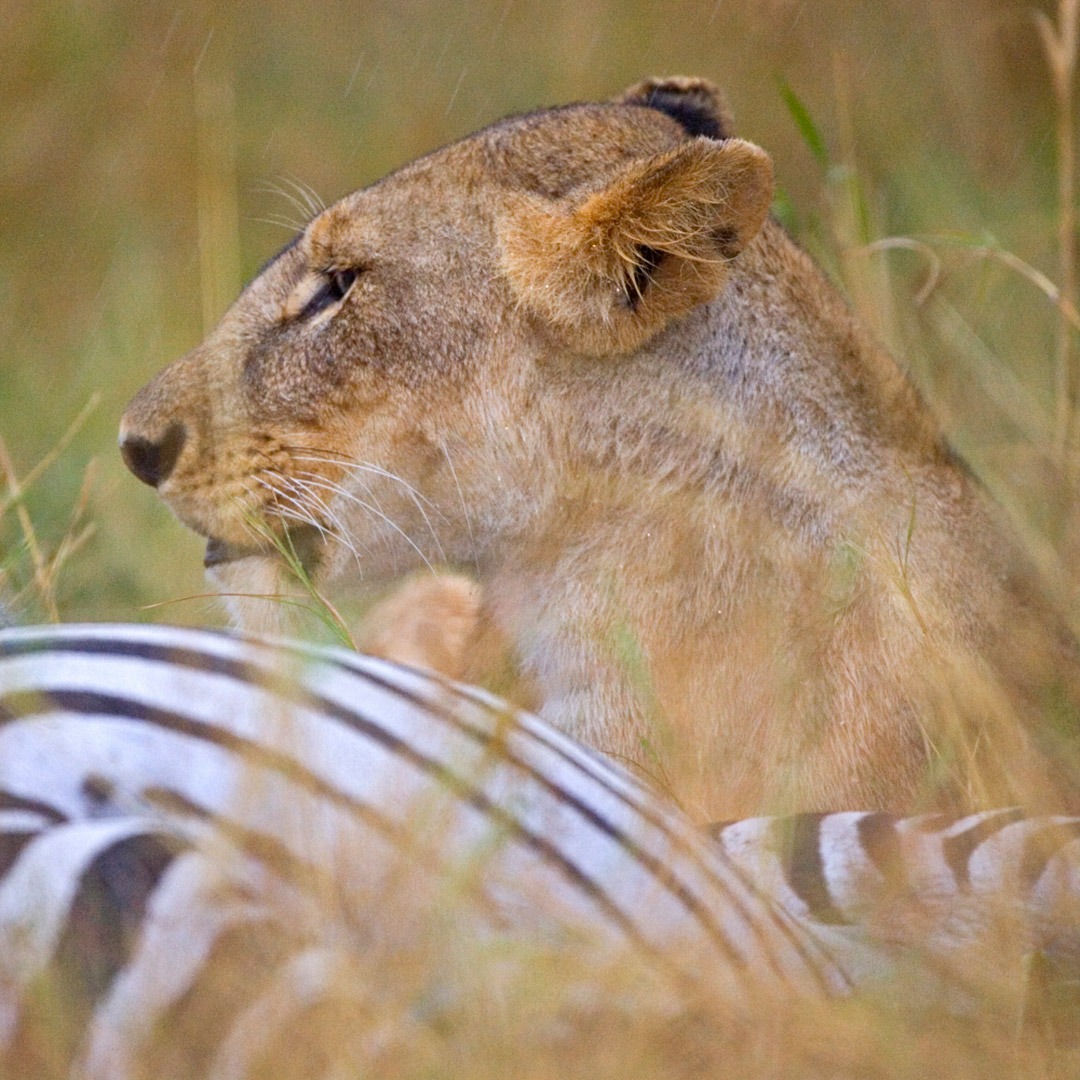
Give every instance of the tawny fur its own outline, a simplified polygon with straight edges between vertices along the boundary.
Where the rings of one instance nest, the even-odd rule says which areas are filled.
[[[814,264],[766,214],[773,184],[765,152],[730,135],[730,119],[708,82],[650,79],[608,104],[573,106],[504,121],[426,157],[322,212],[251,284],[205,342],[146,386],[126,412],[122,437],[155,446],[180,431],[183,445],[156,486],[181,519],[233,556],[213,573],[223,592],[279,591],[288,572],[250,523],[307,525],[307,562],[322,587],[372,589],[418,569],[458,568],[481,586],[477,631],[505,639],[516,670],[545,716],[572,734],[640,767],[703,817],[737,816],[763,810],[1033,801],[1049,791],[1043,757],[1033,744],[1042,690],[1059,675],[1063,653],[1024,576],[1011,539],[894,361],[868,337]],[[456,623],[453,669],[482,678]]]
[[[432,671],[459,680],[470,670],[470,647],[476,638],[481,617],[481,591],[476,583],[459,575],[443,574],[436,576],[420,576],[409,579],[368,613],[357,641],[358,647],[366,653]]]

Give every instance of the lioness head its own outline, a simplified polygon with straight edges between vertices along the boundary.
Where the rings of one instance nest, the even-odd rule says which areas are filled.
[[[286,532],[309,567],[327,578],[351,566],[370,582],[426,564],[477,564],[533,513],[557,479],[548,467],[543,371],[588,355],[603,378],[603,362],[647,345],[673,321],[723,289],[729,264],[761,228],[773,193],[770,160],[762,150],[726,135],[724,109],[716,91],[700,80],[642,82],[612,103],[574,106],[507,120],[405,167],[321,213],[264,267],[204,343],[169,367],[137,395],[122,419],[121,450],[134,475],[154,486],[185,524],[208,538],[207,561],[229,585],[228,563],[264,556],[271,549],[263,529]]]

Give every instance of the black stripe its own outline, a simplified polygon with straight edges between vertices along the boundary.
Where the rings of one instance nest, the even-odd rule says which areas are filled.
[[[3,829],[0,833],[0,886],[4,879],[12,868],[21,853],[30,841],[41,834],[41,830],[33,829],[19,828],[15,829]]]
[[[355,675],[359,675],[386,691],[438,717],[485,748],[496,747],[504,760],[518,768],[579,812],[643,863],[686,908],[735,963],[745,967],[747,962],[713,918],[711,908],[705,904],[684,884],[674,878],[672,868],[658,862],[629,837],[511,752],[499,734],[469,723],[437,702],[404,689],[360,667],[335,658],[331,663]],[[777,975],[783,975],[760,920],[726,882],[698,860],[682,838],[669,830],[663,818],[642,799],[630,799],[606,778],[590,771],[577,759],[529,727],[521,726],[515,730],[553,753],[662,832],[677,853],[690,858],[711,881],[745,922],[757,940],[763,944],[766,963]],[[831,989],[828,979],[806,947],[806,939],[777,913],[773,898],[763,894],[757,886],[719,847],[716,854],[749,895],[760,902],[765,919],[784,937],[813,973],[820,986],[827,991]],[[453,686],[444,685],[467,703],[478,706],[497,719],[505,719],[506,713],[493,704],[468,694]],[[839,962],[816,940],[815,945],[829,964],[846,977]]]
[[[991,812],[966,829],[942,840],[942,848],[944,857],[953,874],[959,888],[966,889],[970,884],[970,861],[979,846],[1007,826],[1024,818],[1023,812],[1018,807],[999,811]]]
[[[573,807],[582,804],[510,752],[498,732],[470,723],[443,703],[418,695],[368,670],[358,659],[327,655],[314,651],[297,653],[299,657],[345,671],[433,715],[487,749],[494,747],[504,759]],[[694,857],[682,838],[672,834],[665,822],[642,795],[631,799],[605,776],[599,776],[574,756],[525,724],[516,730],[560,758],[662,832],[678,853],[689,857],[723,895],[762,945],[768,967],[783,976],[763,924],[724,880]],[[846,979],[841,963],[819,942],[813,941],[820,958],[812,956],[805,937],[778,913],[772,897],[764,896],[747,874],[721,851],[718,855],[728,871],[759,904],[767,922],[791,945],[826,992],[832,988],[820,964],[821,957]],[[254,674],[269,675],[264,669],[182,647],[122,642],[123,654],[151,660],[161,660],[198,670],[208,670],[246,684]],[[663,866],[657,875],[736,965],[746,966],[746,959],[712,917],[711,909],[680,883],[676,891],[670,867]],[[316,695],[284,695],[278,678],[273,688],[280,695],[328,713],[349,726],[371,723],[360,715]],[[505,721],[507,712],[498,705],[421,671],[420,676],[438,685],[441,693],[482,709],[497,721]],[[650,864],[629,837],[590,810],[594,824],[655,872],[656,863]],[[113,652],[96,639],[64,639],[89,646],[88,651],[109,655]]]
[[[0,811],[23,811],[39,815],[51,824],[60,824],[69,820],[66,815],[51,805],[0,788]],[[2,700],[0,700],[0,708],[2,708]]]
[[[763,947],[764,960],[775,974],[784,977],[761,919],[747,907],[740,896],[706,864],[702,864],[680,834],[673,833],[646,797],[629,797],[605,776],[589,770],[582,762],[529,725],[522,724],[515,731],[554,754],[664,834],[674,851],[690,859],[724,896]],[[508,750],[499,732],[471,724],[439,703],[404,689],[352,663],[335,658],[328,661],[433,714],[487,748],[495,745],[502,757],[573,806],[579,802]],[[729,873],[738,880],[744,891],[759,902],[764,919],[789,943],[823,990],[831,993],[831,984],[820,964],[824,959],[850,986],[854,986],[837,958],[819,940],[812,941],[819,955],[816,959],[807,947],[807,938],[778,913],[774,898],[762,892],[746,872],[719,847],[714,851]],[[611,836],[647,866],[699,921],[705,931],[726,950],[731,940],[713,919],[712,909],[680,882],[676,886],[672,868],[654,861],[628,836],[605,822]],[[439,684],[465,702],[479,707],[496,720],[505,720],[506,709],[452,684]],[[747,961],[735,956],[734,961],[745,967]]]
[[[524,737],[543,747],[607,792],[665,835],[677,853],[688,857],[715,886],[747,922],[757,940],[764,944],[767,961],[774,971],[780,972],[770,950],[764,926],[746,908],[741,899],[724,879],[698,860],[681,835],[671,833],[662,815],[653,808],[653,801],[631,787],[629,795],[609,779],[606,767],[593,772],[577,757],[549,738],[542,728],[538,730],[532,724],[522,724],[516,729]],[[737,879],[745,891],[761,903],[766,919],[788,942],[815,975],[820,986],[828,992],[832,986],[806,946],[806,939],[778,914],[774,898],[762,893],[756,884],[721,846],[714,852],[730,874]],[[448,688],[466,702],[480,707],[492,717],[505,717],[505,709],[464,687],[452,686]],[[450,721],[485,746],[497,740],[497,736],[447,713]],[[388,690],[431,709],[433,705],[364,671],[335,660],[334,663],[360,673],[384,686]],[[814,944],[821,957],[847,980],[847,975],[839,961],[821,942],[815,940]],[[724,828],[732,822],[706,824],[702,829],[711,839],[719,839]],[[506,758],[517,763],[518,759],[504,750]],[[588,760],[587,748],[578,747]],[[519,762],[520,767],[532,773],[532,769]]]
[[[897,895],[906,895],[909,889],[909,878],[895,816],[883,813],[868,813],[858,818],[857,833],[861,849],[886,882],[889,889]]]
[[[0,640],[0,657],[33,654],[49,649],[95,655],[127,657],[165,663],[192,670],[210,672],[244,683],[254,683],[282,696],[282,688],[275,672],[257,664],[250,664],[183,646],[50,633],[46,636],[35,638],[23,635],[13,640]],[[293,653],[298,659],[337,668],[368,681],[402,699],[431,711],[486,746],[497,740],[497,736],[469,725],[437,704],[412,693],[367,670],[363,665],[340,657],[324,655],[315,650],[301,651]],[[602,786],[615,798],[639,812],[655,825],[660,823],[645,801],[631,798],[611,784],[609,780],[590,771],[563,748],[553,744],[528,728],[522,726],[521,731]],[[506,715],[498,707],[426,672],[418,673],[436,683],[441,690],[498,718]],[[250,644],[227,633],[202,631],[202,634],[241,644]],[[342,711],[327,702],[327,709],[337,715]],[[315,705],[319,700],[313,697],[305,699]],[[266,648],[254,642],[255,648]],[[0,711],[0,720],[7,719]]]
[[[99,655],[109,657],[122,657],[160,661],[181,667],[229,675],[242,681],[259,681],[252,677],[259,674],[259,668],[210,653],[197,651],[188,647],[114,638],[87,637],[76,634],[50,634],[39,637],[21,635],[15,638],[0,638],[0,657],[35,655],[45,652],[70,652],[85,655]],[[224,633],[215,633],[209,635],[242,645],[244,640]]]
[[[43,638],[5,641],[0,638],[0,656],[39,653],[46,647],[92,655],[121,656],[162,662],[197,671],[207,671],[244,683],[255,683],[281,696],[283,688],[273,672],[259,665],[249,664],[189,648],[138,641],[107,640],[71,635],[50,634]],[[359,677],[400,698],[431,712],[486,747],[499,741],[499,735],[469,724],[437,703],[413,693],[369,671],[360,663],[336,656],[327,656],[313,650],[295,652],[297,658],[340,669],[355,677]],[[630,797],[604,776],[590,771],[582,762],[529,727],[523,725],[518,730],[603,787],[611,795],[666,832],[663,822],[644,799]],[[505,711],[494,704],[425,672],[417,673],[437,683],[440,690],[484,711],[497,719],[505,718]],[[308,696],[306,700],[348,722],[349,714],[330,703]],[[232,642],[245,643],[242,639],[214,631],[213,636]]]
[[[230,923],[219,930],[191,986],[156,1017],[151,1036],[140,1050],[140,1077],[194,1078],[207,1076],[215,1057],[243,1010],[259,998],[281,964],[300,946],[291,929],[278,920],[255,915],[242,921]],[[259,1075],[273,1076],[281,1070],[280,1060],[264,1072]],[[267,1032],[268,1042],[275,1032]]]
[[[176,838],[149,831],[119,839],[98,853],[83,872],[55,954],[57,968],[80,984],[79,999],[92,1002],[108,989],[117,972],[125,965],[140,930],[147,903],[159,880],[183,846]]]
[[[363,810],[363,805],[335,788],[287,755],[200,721],[138,701],[107,694],[56,688],[46,693],[10,694],[0,702],[17,702],[23,716],[58,709],[85,715],[96,714],[149,723],[182,735],[223,747],[241,759],[281,773],[294,783],[354,812]],[[678,974],[666,957],[644,939],[632,921],[597,883],[548,841],[525,828],[517,819],[493,803],[483,792],[364,717],[343,711],[330,702],[301,697],[303,704],[326,710],[440,783],[490,819],[498,829],[551,862],[617,924],[631,942],[654,961]],[[736,953],[732,958],[737,965],[746,963]]]
[[[780,832],[782,862],[785,878],[790,888],[808,907],[810,916],[817,922],[832,925],[848,925],[851,921],[836,906],[830,893],[821,855],[821,822],[828,815],[817,813],[805,813],[779,821],[776,826]]]
[[[711,911],[685,883],[674,878],[672,867],[661,862],[628,834],[591,807],[511,752],[499,733],[476,727],[434,701],[424,698],[365,671],[365,678],[380,688],[430,713],[487,749],[495,749],[503,760],[524,774],[563,804],[571,808],[598,831],[619,845],[652,874],[698,921],[719,946],[731,962],[740,967],[747,967],[747,960],[714,919]],[[759,933],[754,915],[722,879],[712,877],[720,890],[755,933]],[[669,841],[677,838],[655,817],[650,823],[661,830]],[[780,974],[770,950],[765,950],[770,966]],[[638,808],[622,800],[639,814]],[[682,854],[686,845],[679,844]]]
[[[1020,870],[1021,881],[1026,889],[1031,890],[1036,886],[1046,870],[1047,864],[1067,845],[1075,841],[1080,835],[1080,820],[1052,823],[1040,828],[1034,828],[1025,838]]]
[[[662,816],[656,813],[649,798],[645,798],[631,786],[632,795],[621,789],[609,776],[610,766],[601,759],[594,760],[591,752],[584,746],[576,747],[588,764],[548,737],[545,731],[535,729],[532,724],[522,723],[514,728],[524,738],[542,747],[594,784],[604,789],[612,798],[626,806],[664,833],[668,831]],[[503,756],[516,763],[524,770],[533,773],[531,767],[521,762],[504,748],[501,734],[470,723],[455,712],[449,711],[439,702],[407,690],[365,669],[362,665],[334,657],[325,662],[365,679],[400,698],[425,709],[456,728],[484,747],[498,745]],[[481,695],[470,693],[467,687],[440,682],[438,688],[448,696],[453,696],[467,705],[479,708],[498,723],[515,714],[512,707],[492,701]],[[428,672],[415,669],[414,673],[435,680]]]
[[[140,798],[153,808],[173,818],[182,817],[192,818],[211,826],[238,849],[248,854],[282,878],[322,896],[333,896],[337,885],[333,870],[328,872],[320,863],[297,858],[287,846],[275,837],[252,829],[231,818],[225,818],[220,810],[207,807],[174,790],[151,786],[140,791]],[[438,873],[442,864],[421,845],[415,844],[413,836],[369,806],[352,800],[345,800],[351,812],[396,848],[408,848],[410,857],[433,874]],[[472,895],[487,905],[489,911],[494,911],[494,900],[478,889]]]
[[[219,810],[210,808],[177,791],[158,787],[147,787],[139,795],[148,805],[172,818],[191,818],[207,824],[239,850],[250,856],[282,879],[306,887],[323,895],[333,895],[322,887],[332,876],[315,862],[301,860],[282,842],[275,837],[264,832],[258,832],[230,818],[225,818]],[[374,814],[361,813],[366,825],[374,825],[383,835],[395,835],[400,838],[401,833],[388,822]],[[368,808],[357,806],[362,812]]]
[[[334,897],[341,885],[332,871],[311,860],[304,861],[296,857],[289,848],[275,837],[251,829],[232,819],[223,817],[219,811],[205,806],[176,791],[157,787],[148,787],[140,793],[142,799],[152,807],[173,818],[180,817],[195,819],[213,827],[216,833],[224,837],[236,848],[259,862],[282,879],[322,897]],[[411,857],[427,870],[437,873],[440,864],[419,845],[410,842],[409,835],[369,807],[357,804],[358,816],[397,847],[408,844]],[[489,895],[476,888],[470,894],[493,911],[494,903]],[[461,889],[468,887],[462,882]]]
[[[206,807],[180,792],[151,785],[140,792],[140,799],[153,808],[174,819],[180,817],[192,818],[212,825],[217,832],[223,835],[235,846],[260,862],[280,877],[296,882],[309,878],[314,866],[310,863],[300,861],[283,842],[268,834],[256,832],[231,819],[223,817],[220,811]]]

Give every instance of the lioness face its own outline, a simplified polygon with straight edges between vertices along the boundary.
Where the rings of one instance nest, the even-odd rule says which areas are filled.
[[[740,140],[722,138],[720,109],[708,84],[679,80],[637,86],[613,104],[576,106],[509,120],[422,159],[321,213],[251,283],[205,342],[161,373],[131,403],[122,421],[121,445],[128,466],[156,489],[185,524],[208,538],[206,561],[227,589],[242,581],[242,565],[276,565],[275,542],[285,541],[324,581],[353,568],[364,581],[377,583],[425,564],[482,565],[558,495],[564,470],[552,448],[560,437],[560,373],[568,366],[642,349],[673,319],[720,292],[728,263],[761,227],[772,194],[771,169],[765,153]],[[651,105],[674,102],[681,106],[679,118]]]

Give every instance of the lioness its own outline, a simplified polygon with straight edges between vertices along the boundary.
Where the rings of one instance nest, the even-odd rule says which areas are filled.
[[[902,371],[862,330],[820,271],[768,215],[774,180],[767,153],[734,136],[718,90],[702,79],[670,78],[639,83],[610,103],[574,105],[505,120],[419,160],[325,210],[268,263],[205,341],[141,390],[122,419],[122,452],[133,473],[156,488],[184,523],[208,538],[206,564],[225,593],[279,592],[289,571],[255,520],[291,543],[319,585],[351,580],[369,589],[419,567],[460,567],[480,584],[480,627],[500,634],[543,715],[578,738],[639,765],[703,817],[781,808],[876,807],[1028,797],[1042,770],[1031,741],[1036,659],[1057,663],[1004,531]]]

